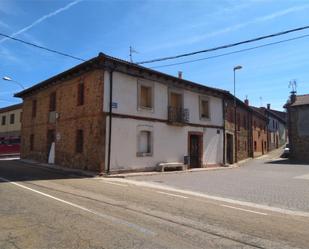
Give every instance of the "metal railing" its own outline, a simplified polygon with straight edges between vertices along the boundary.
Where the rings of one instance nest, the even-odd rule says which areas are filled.
[[[181,124],[188,123],[189,121],[189,111],[188,109],[172,107],[170,105],[168,108],[168,120],[170,123],[177,124]]]

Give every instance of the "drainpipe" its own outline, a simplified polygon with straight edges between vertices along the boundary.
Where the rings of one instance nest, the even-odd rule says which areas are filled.
[[[225,142],[226,144],[225,138],[226,134],[225,136],[225,108],[226,110],[225,106],[225,102],[226,104],[224,97],[222,99],[223,119],[223,165],[227,164],[226,163],[226,146]]]
[[[113,87],[113,73],[114,69],[111,69],[110,72],[110,81],[109,98],[110,101],[109,106],[109,128],[108,135],[109,133],[108,146],[108,154],[107,169],[106,173],[108,174],[110,173],[110,169],[111,153],[111,144],[112,126],[112,105]]]

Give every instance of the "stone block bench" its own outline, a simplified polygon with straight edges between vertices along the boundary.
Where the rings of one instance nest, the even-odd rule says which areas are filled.
[[[157,165],[158,171],[164,172],[166,170],[164,169],[177,170],[186,170],[187,168],[187,166],[185,164],[177,162],[172,162],[166,163],[166,162],[164,163],[160,163]]]

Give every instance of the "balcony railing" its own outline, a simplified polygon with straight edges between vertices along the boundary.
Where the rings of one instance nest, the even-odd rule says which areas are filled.
[[[180,124],[178,125],[184,124],[189,122],[189,111],[188,109],[172,107],[170,105],[168,108],[168,122],[172,124]]]

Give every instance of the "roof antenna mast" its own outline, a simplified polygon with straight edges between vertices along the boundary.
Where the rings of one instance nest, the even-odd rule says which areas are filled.
[[[291,94],[296,94],[297,90],[297,82],[294,78],[294,80],[291,80],[289,83],[289,88],[292,88]]]
[[[131,45],[129,48],[129,52],[130,62],[133,63],[133,53],[138,53],[138,51],[136,51]]]

